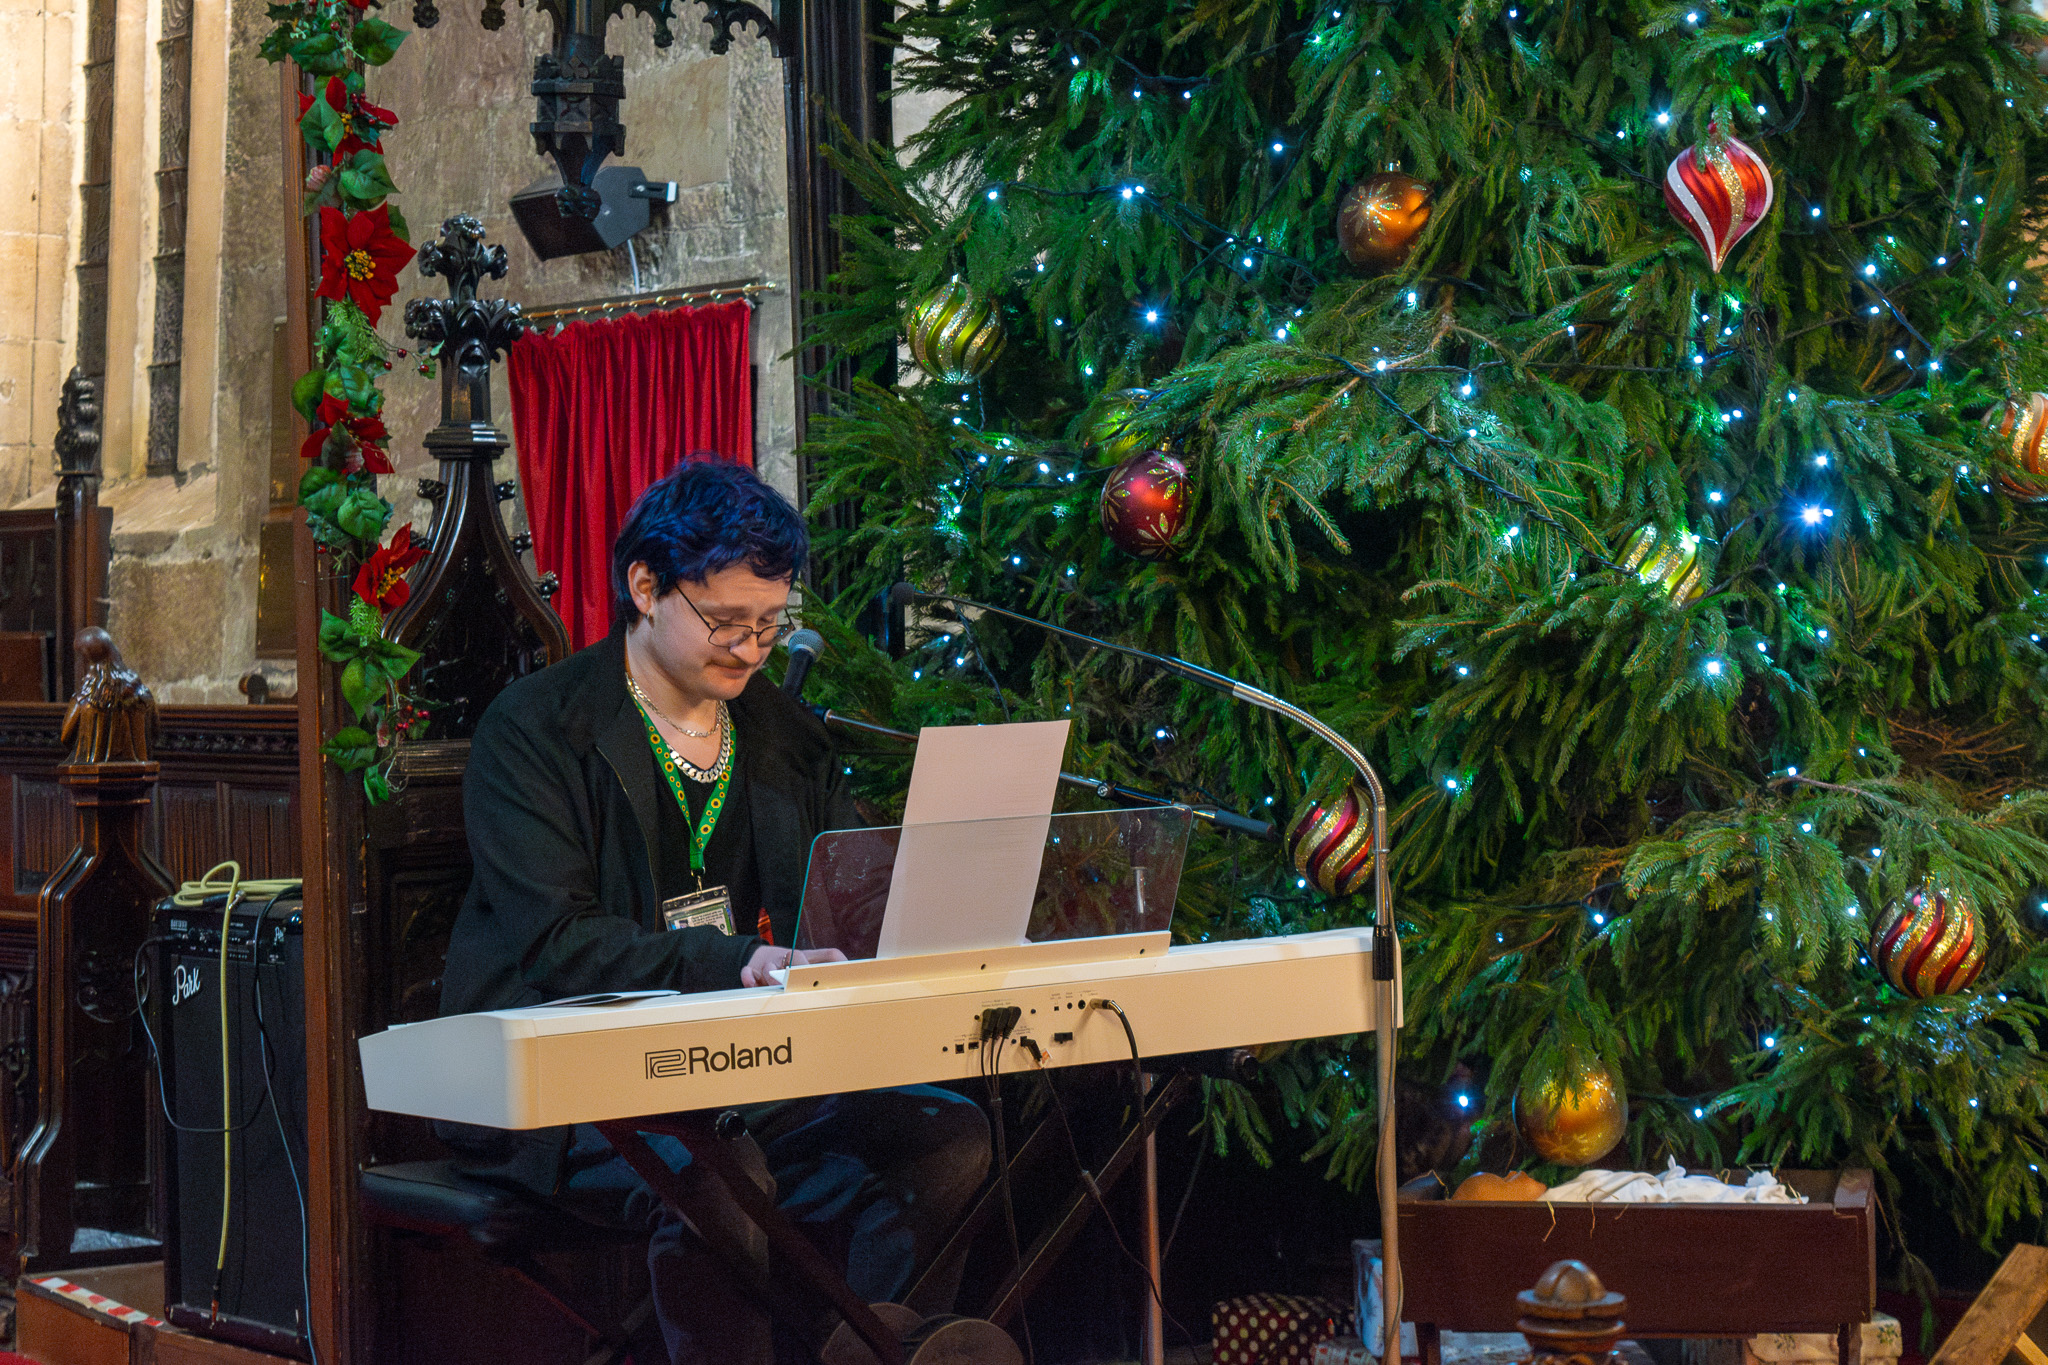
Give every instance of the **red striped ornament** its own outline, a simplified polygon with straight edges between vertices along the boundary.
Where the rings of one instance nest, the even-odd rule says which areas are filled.
[[[2019,501],[2035,502],[2048,501],[2048,452],[2043,449],[2044,434],[2048,434],[2048,394],[2036,392],[2028,394],[2023,401],[2009,402],[1988,412],[1984,424],[2000,442],[2002,459],[1993,464],[1995,481],[2008,496]]]
[[[1285,843],[1296,869],[1328,895],[1344,896],[1363,890],[1373,865],[1370,797],[1353,781],[1333,801],[1305,800],[1290,823]]]
[[[1760,156],[1742,141],[1713,130],[1705,143],[1686,149],[1669,165],[1663,185],[1667,207],[1704,250],[1712,267],[1717,273],[1735,245],[1765,217],[1775,201],[1772,176]]]
[[[1919,1000],[1961,991],[1973,984],[1984,966],[1988,946],[1972,907],[1962,897],[1927,884],[1892,905],[1874,932],[1872,955],[1888,980],[1904,993]]]

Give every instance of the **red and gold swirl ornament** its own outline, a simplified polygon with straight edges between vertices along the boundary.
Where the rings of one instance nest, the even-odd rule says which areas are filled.
[[[1334,800],[1320,800],[1311,795],[1297,810],[1287,830],[1286,847],[1297,870],[1326,894],[1340,897],[1362,891],[1373,865],[1369,795],[1355,782],[1348,783]]]
[[[1669,166],[1663,183],[1667,207],[1704,250],[1712,267],[1717,273],[1733,247],[1765,217],[1774,203],[1774,184],[1768,168],[1756,152],[1740,140],[1716,130],[1712,130],[1707,141],[1683,151]]]
[[[1993,432],[1999,447],[1993,467],[1994,478],[2006,495],[2018,501],[2035,502],[2048,501],[2048,453],[2043,450],[2043,435],[2048,432],[2048,394],[2033,392],[2021,400],[1996,406],[1986,415],[1984,426]]]
[[[1976,979],[1985,962],[1988,947],[1975,912],[1963,897],[1929,884],[1892,904],[1874,932],[1872,956],[1885,976],[1897,989],[1918,1000],[1966,990]]]

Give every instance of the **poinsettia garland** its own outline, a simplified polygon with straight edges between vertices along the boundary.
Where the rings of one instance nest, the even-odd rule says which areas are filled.
[[[369,12],[370,0],[301,0],[267,8],[276,26],[260,47],[269,61],[289,60],[321,84],[317,95],[302,94],[299,127],[309,154],[302,215],[318,215],[321,258],[316,296],[327,301],[313,348],[313,366],[294,386],[292,401],[311,428],[300,452],[309,464],[297,491],[313,537],[344,565],[359,564],[347,617],[323,611],[319,643],[324,656],[342,666],[340,688],[358,723],[341,728],[322,749],[343,771],[362,772],[366,795],[374,803],[390,796],[388,775],[397,742],[422,728],[425,714],[398,686],[419,655],[381,636],[384,615],[407,599],[406,571],[427,552],[402,525],[388,546],[381,543],[394,508],[378,491],[377,476],[392,473],[380,382],[403,351],[384,342],[374,329],[398,288],[397,274],[415,255],[403,215],[388,200],[394,193],[381,140],[399,119],[365,98],[363,69],[388,63],[407,35]]]

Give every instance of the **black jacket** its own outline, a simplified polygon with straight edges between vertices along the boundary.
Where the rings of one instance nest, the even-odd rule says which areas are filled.
[[[759,938],[707,929],[667,930],[662,922],[652,854],[659,801],[673,799],[657,781],[641,716],[625,686],[623,633],[616,631],[604,640],[505,689],[486,711],[473,740],[463,788],[466,831],[474,866],[473,880],[452,932],[440,1005],[444,1015],[523,1006],[598,991],[661,988],[694,991],[734,988]],[[812,839],[823,830],[859,826],[823,725],[759,674],[730,706],[748,797],[745,814],[752,822],[760,889],[777,943],[787,945],[795,927]],[[542,1130],[509,1142],[506,1135],[443,1124],[443,1137],[480,1159],[508,1163],[499,1173],[540,1191],[554,1189],[567,1130]],[[753,907],[735,907],[736,918],[750,919]]]

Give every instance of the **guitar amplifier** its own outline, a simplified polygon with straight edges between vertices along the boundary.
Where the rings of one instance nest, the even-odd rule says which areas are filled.
[[[162,1181],[166,1317],[182,1329],[275,1353],[309,1358],[305,1334],[303,1195],[307,1173],[305,1052],[301,904],[294,899],[244,899],[228,918],[225,968],[222,959],[222,898],[191,908],[162,903],[157,912],[158,949],[150,1002],[173,1125],[165,1125]],[[228,1087],[228,1132],[223,1135],[223,1079]]]

